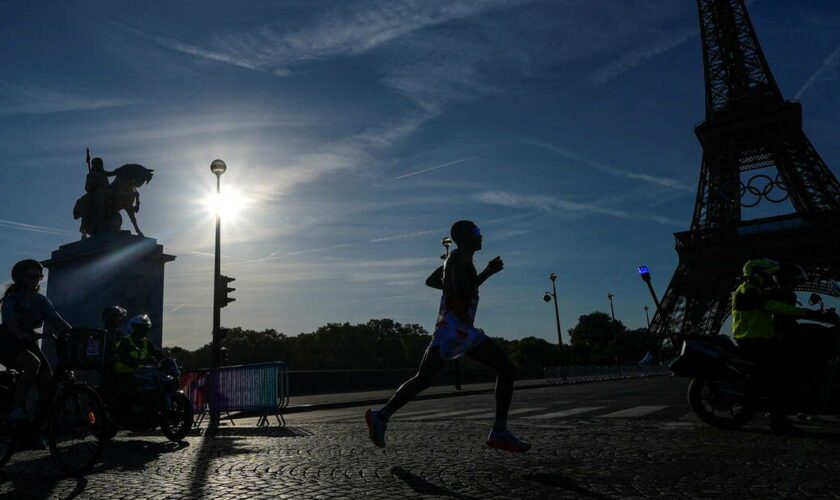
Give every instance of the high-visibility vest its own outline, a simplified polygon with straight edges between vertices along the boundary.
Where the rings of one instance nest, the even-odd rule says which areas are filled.
[[[122,339],[120,345],[121,347],[123,342],[128,342],[131,348],[129,352],[129,357],[139,362],[145,361],[148,357],[149,351],[148,347],[150,342],[147,338],[142,339],[141,347],[138,347],[131,336],[129,336]],[[134,373],[134,368],[120,361],[114,364],[114,371],[118,373]]]

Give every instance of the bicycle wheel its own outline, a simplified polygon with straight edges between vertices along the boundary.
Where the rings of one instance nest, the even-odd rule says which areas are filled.
[[[83,385],[71,385],[66,387],[55,401],[48,416],[47,435],[51,456],[58,469],[69,476],[79,476],[90,470],[100,456],[107,441],[100,439],[107,421],[103,404],[98,394],[90,387]]]

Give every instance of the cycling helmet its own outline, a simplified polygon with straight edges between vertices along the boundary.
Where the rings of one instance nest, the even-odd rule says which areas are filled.
[[[23,279],[25,275],[28,271],[36,270],[42,274],[43,272],[43,266],[39,261],[32,259],[26,259],[16,263],[13,267],[11,272],[11,276],[14,283],[19,284]]]
[[[104,324],[114,323],[118,323],[125,319],[127,315],[126,309],[118,305],[113,305],[103,310],[101,318]]]
[[[130,325],[133,330],[139,327],[144,327],[147,329],[151,328],[152,324],[150,319],[147,314],[142,314],[133,317],[130,321]]]

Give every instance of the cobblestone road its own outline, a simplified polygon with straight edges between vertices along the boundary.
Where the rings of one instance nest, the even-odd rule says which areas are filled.
[[[278,498],[587,498],[648,497],[673,498],[765,498],[773,496],[836,498],[840,492],[840,442],[837,435],[816,435],[809,437],[779,437],[758,426],[735,432],[722,432],[696,423],[672,421],[581,419],[537,423],[515,420],[511,424],[534,443],[533,451],[519,456],[487,449],[482,444],[487,429],[475,421],[401,422],[388,431],[389,447],[381,451],[368,442],[363,424],[314,424],[304,427],[274,428],[273,432],[244,428],[216,438],[192,437],[179,445],[157,437],[120,437],[112,443],[103,461],[83,482],[61,478],[43,451],[17,455],[3,470],[0,492],[5,498]]]

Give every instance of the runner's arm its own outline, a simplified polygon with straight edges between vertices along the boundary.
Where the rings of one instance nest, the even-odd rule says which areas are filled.
[[[427,278],[425,282],[426,286],[439,290],[443,290],[443,281],[444,267],[440,266]]]

